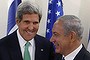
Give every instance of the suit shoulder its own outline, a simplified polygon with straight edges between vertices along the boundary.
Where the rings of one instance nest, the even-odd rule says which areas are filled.
[[[90,53],[86,50],[87,49],[83,46],[81,54],[81,57],[83,57],[83,60],[90,60]]]
[[[86,51],[84,56],[85,58],[85,60],[90,60],[90,53],[87,51]]]
[[[16,35],[17,35],[15,32],[11,34],[4,37],[0,39],[0,44],[6,43],[4,44],[6,44],[12,40],[12,39],[16,39]]]

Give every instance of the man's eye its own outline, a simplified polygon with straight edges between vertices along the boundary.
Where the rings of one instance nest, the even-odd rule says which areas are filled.
[[[27,21],[24,21],[24,23],[29,24],[31,22]]]
[[[40,22],[33,22],[33,24],[38,24]]]
[[[57,33],[53,33],[54,36],[58,36],[58,34]]]
[[[54,36],[59,36],[56,34],[54,34]]]

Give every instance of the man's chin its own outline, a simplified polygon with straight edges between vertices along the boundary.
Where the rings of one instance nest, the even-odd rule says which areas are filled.
[[[57,53],[60,53],[60,50],[59,49],[55,49],[56,54]]]

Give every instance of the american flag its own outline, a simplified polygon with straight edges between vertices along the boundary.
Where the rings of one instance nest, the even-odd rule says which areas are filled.
[[[49,39],[51,38],[52,34],[52,28],[54,23],[57,19],[59,17],[63,15],[63,5],[62,0],[49,0],[48,7],[48,15],[47,20],[46,33],[46,38]]]
[[[15,20],[15,16],[17,7],[21,2],[21,0],[9,0],[8,5],[8,20],[7,31],[7,35],[8,35],[15,31],[17,28]]]

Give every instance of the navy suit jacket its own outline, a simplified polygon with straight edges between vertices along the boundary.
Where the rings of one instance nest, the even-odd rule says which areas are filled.
[[[90,60],[90,53],[86,50],[84,46],[83,46],[81,50],[79,52],[74,59],[75,60]],[[62,55],[60,54],[56,54],[56,59],[54,60],[62,60]]]
[[[16,30],[15,32],[5,37],[0,40],[0,60],[23,60],[21,51],[20,46],[18,40]],[[50,40],[45,39],[45,38],[38,35],[37,35],[34,37],[35,41],[35,60],[54,60],[54,50],[52,44],[48,41]],[[41,50],[42,48],[43,50],[44,51]]]

